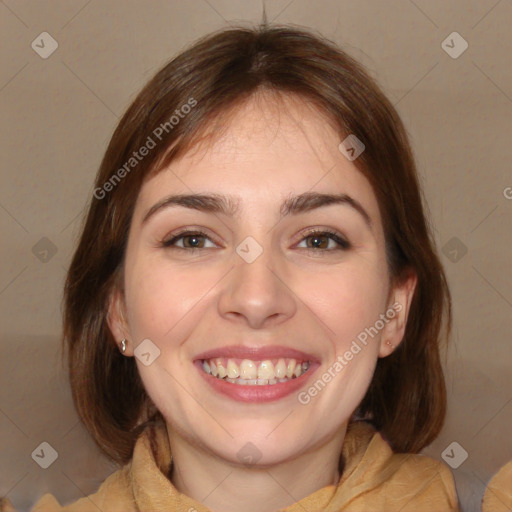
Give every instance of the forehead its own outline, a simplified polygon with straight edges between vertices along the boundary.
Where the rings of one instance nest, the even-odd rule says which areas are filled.
[[[269,205],[274,201],[280,203],[285,196],[311,191],[329,193],[344,193],[354,196],[364,205],[371,216],[378,216],[378,205],[372,189],[368,181],[355,165],[343,156],[338,148],[342,138],[331,119],[301,97],[284,95],[277,98],[273,95],[260,94],[254,96],[209,127],[211,136],[144,183],[137,202],[137,209],[147,208],[167,194],[209,192],[240,197],[243,206],[256,205]]]

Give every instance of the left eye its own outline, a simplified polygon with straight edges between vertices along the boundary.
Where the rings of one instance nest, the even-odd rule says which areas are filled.
[[[305,240],[307,249],[322,249],[326,250],[341,249],[348,249],[350,246],[349,242],[337,234],[335,233],[323,231],[319,231],[317,232],[309,233],[302,239],[301,243]],[[329,242],[333,242],[330,247],[329,246]],[[308,240],[312,241],[309,245]]]

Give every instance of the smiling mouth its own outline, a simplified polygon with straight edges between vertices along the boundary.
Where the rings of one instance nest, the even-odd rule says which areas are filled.
[[[216,357],[198,361],[203,371],[207,374],[218,379],[235,385],[250,386],[260,386],[271,385],[288,382],[299,377],[308,371],[310,367],[310,361],[304,361],[291,358],[286,358],[259,360],[228,358],[222,358]]]

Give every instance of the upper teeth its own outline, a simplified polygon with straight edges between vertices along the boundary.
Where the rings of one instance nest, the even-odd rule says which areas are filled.
[[[264,360],[260,362],[247,359],[240,360],[219,358],[215,358],[207,360],[203,360],[203,368],[205,372],[218,378],[233,381],[247,380],[258,384],[265,383],[272,383],[298,377],[309,368],[309,361],[303,362],[292,359]]]

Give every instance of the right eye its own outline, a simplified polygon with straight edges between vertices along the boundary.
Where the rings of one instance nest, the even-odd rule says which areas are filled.
[[[188,250],[205,249],[211,247],[205,247],[205,240],[211,240],[206,233],[198,230],[187,230],[174,235],[169,239],[162,241],[160,245],[165,248],[170,248],[184,250]],[[182,245],[177,244],[182,240]]]

